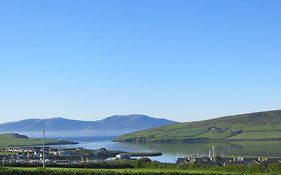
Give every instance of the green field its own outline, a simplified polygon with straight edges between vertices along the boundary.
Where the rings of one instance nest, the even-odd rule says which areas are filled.
[[[10,134],[0,134],[0,148],[12,146],[22,146],[37,145],[41,145],[42,143],[42,139],[32,139],[28,138],[25,136],[12,133],[8,133]],[[56,140],[46,139],[45,142],[47,144],[70,144],[73,142],[69,142],[61,140]]]
[[[43,174],[62,175],[60,174],[67,175],[112,175],[116,174],[121,175],[174,175],[178,174],[187,175],[232,175],[238,174],[240,173],[233,172],[229,172],[218,170],[186,170],[164,169],[96,169],[64,168],[49,168],[45,170],[36,168],[8,168],[7,167],[6,172],[10,172],[10,174],[17,175],[17,174],[22,175],[20,174],[36,175]],[[4,174],[3,172],[1,173],[1,168],[0,170],[0,174]]]
[[[230,137],[229,139],[259,139],[276,138],[281,138],[281,131],[256,131],[254,132],[243,132],[240,134]]]
[[[204,175],[232,175],[236,174],[245,175],[258,175],[262,174],[275,175],[279,175],[281,172],[281,163],[267,164],[260,165],[256,164],[242,165],[228,165],[224,166],[214,165],[202,165],[194,163],[195,164],[179,164],[163,163],[152,161],[145,159],[141,159],[137,160],[122,160],[102,162],[93,162],[77,164],[57,165],[47,165],[47,168],[43,168],[39,165],[36,167],[30,167],[30,165],[20,164],[14,164],[6,165],[6,167],[0,166],[0,174],[3,175],[58,175],[115,175],[113,174],[122,175]]]
[[[15,155],[17,153],[8,152],[4,151],[0,151],[0,155]]]
[[[260,175],[264,174],[269,175],[277,175],[281,174],[281,164],[257,165],[258,164],[244,165],[238,165],[216,166],[205,166],[193,164],[191,165],[169,164],[165,164],[154,162],[150,162],[134,161],[129,164],[134,165],[134,166],[130,168],[89,168],[83,167],[85,168],[55,167],[42,168],[38,167],[0,167],[0,174],[3,175],[116,175],[178,175]]]
[[[182,142],[195,142],[210,141],[247,140],[272,140],[281,139],[281,110],[277,110],[275,111],[271,111],[254,113],[223,117],[208,120],[193,122],[178,123],[170,125],[146,130],[132,133],[124,135],[114,139],[114,141],[123,142],[153,142],[157,143]],[[227,129],[228,131],[219,130],[217,131],[212,131],[211,128]]]

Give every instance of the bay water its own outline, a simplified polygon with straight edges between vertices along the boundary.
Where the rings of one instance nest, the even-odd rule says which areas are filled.
[[[61,145],[62,147],[67,148],[80,147],[88,149],[94,149],[105,148],[109,150],[117,150],[131,152],[160,152],[164,154],[162,156],[154,157],[150,157],[150,159],[162,162],[171,163],[176,163],[177,158],[181,157],[190,156],[207,156],[214,146],[215,150],[215,154],[218,156],[224,156],[263,157],[281,157],[281,141],[263,141],[235,142],[230,142],[208,143],[160,143],[154,144],[150,143],[148,144],[134,143],[112,142],[113,137],[75,137],[71,138],[67,138],[60,138],[66,140],[78,142],[80,144],[72,145]]]

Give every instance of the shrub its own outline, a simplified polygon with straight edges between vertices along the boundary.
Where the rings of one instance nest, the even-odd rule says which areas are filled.
[[[278,174],[279,173],[280,175],[281,171],[281,163],[272,163],[274,164],[269,164],[266,169],[266,172],[269,173],[274,174]]]

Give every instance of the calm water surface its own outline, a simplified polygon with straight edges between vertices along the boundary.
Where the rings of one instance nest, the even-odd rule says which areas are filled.
[[[182,157],[188,155],[208,155],[209,150],[214,146],[215,148],[216,155],[233,156],[260,156],[281,157],[281,141],[254,142],[243,142],[221,143],[209,143],[177,144],[143,144],[127,143],[111,142],[112,137],[84,137],[80,138],[63,138],[66,140],[75,141],[80,143],[76,145],[68,145],[63,147],[81,147],[89,149],[93,149],[104,148],[111,150],[116,150],[132,152],[162,152],[164,155],[157,157],[151,157],[151,159],[163,162],[175,163],[178,157]]]

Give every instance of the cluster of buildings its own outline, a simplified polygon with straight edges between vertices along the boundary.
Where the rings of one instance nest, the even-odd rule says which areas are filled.
[[[235,158],[228,157],[230,158],[224,157],[219,157],[215,158],[211,157],[188,157],[184,158],[178,158],[176,163],[179,164],[196,164],[205,165],[209,166],[214,165],[224,166],[229,165],[241,165],[260,164],[266,164],[277,163],[281,163],[281,158],[269,158],[265,159],[259,158],[247,158],[239,157]]]
[[[210,131],[221,133],[230,133],[231,135],[235,135],[241,133],[241,130],[231,130],[228,128],[221,128],[215,127],[211,127],[207,129]]]
[[[44,148],[37,146],[23,146],[19,147],[9,147],[1,149],[0,152],[5,153],[0,156],[0,164],[4,165],[7,164],[19,163],[24,164],[42,164],[43,162],[47,164],[68,164],[88,162],[103,160],[110,157],[114,157],[121,152],[110,151],[103,148],[98,149],[94,150],[89,150],[81,148],[77,148],[63,149],[51,147],[44,147]],[[45,151],[43,156],[43,150]]]
[[[202,154],[200,155],[198,150],[197,155],[192,155],[192,154],[183,158],[178,158],[176,162],[178,164],[194,164],[205,165],[209,166],[214,165],[224,166],[229,165],[239,165],[262,164],[281,163],[281,158],[253,158],[245,157],[247,158],[241,157],[232,157],[216,156],[214,146],[212,146],[212,150],[209,150],[209,151],[208,155]]]
[[[24,146],[20,147],[10,147],[4,148],[1,150],[0,151],[5,153],[4,155],[0,155],[0,163],[4,164],[15,163],[26,163],[33,164],[42,163],[43,159],[43,148],[41,147],[33,147]],[[47,147],[45,147],[45,153],[46,157],[50,158],[61,155],[63,154],[63,150],[55,148]],[[49,162],[54,161],[51,159],[47,159],[44,161]]]

